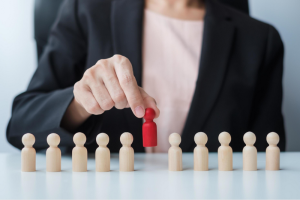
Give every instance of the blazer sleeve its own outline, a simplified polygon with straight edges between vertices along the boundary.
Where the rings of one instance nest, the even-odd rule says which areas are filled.
[[[269,132],[277,132],[280,137],[280,141],[278,145],[281,150],[285,150],[285,137],[284,122],[282,112],[282,100],[283,94],[282,85],[283,67],[283,63],[284,49],[282,41],[278,32],[274,27],[270,26],[268,31],[267,42],[264,60],[260,69],[254,98],[253,103],[249,129],[255,133],[257,138],[256,143],[258,147],[264,147],[268,145],[266,141],[266,137]],[[258,151],[265,151],[265,149],[258,149]]]
[[[77,18],[77,4],[75,0],[68,0],[63,3],[57,19],[51,31],[48,43],[39,62],[37,69],[34,74],[26,91],[15,98],[13,104],[11,118],[7,128],[7,140],[14,146],[20,149],[24,146],[21,142],[23,134],[29,132],[34,134],[36,138],[34,146],[37,150],[44,149],[48,147],[46,140],[48,134],[54,132],[59,134],[61,138],[60,146],[73,146],[72,139],[73,134],[68,132],[60,127],[61,120],[66,110],[73,98],[73,86],[82,76],[84,68],[86,56],[86,39]]]

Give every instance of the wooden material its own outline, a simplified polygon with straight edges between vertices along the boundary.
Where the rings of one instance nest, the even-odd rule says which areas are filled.
[[[120,150],[119,153],[120,171],[125,172],[135,171],[134,170],[134,151],[131,145],[133,141],[133,137],[131,133],[127,132],[126,132],[122,134],[120,138],[121,144],[123,145]]]
[[[206,133],[200,132],[194,136],[194,140],[197,145],[194,149],[194,170],[197,171],[208,171],[208,164],[209,156],[208,158],[209,153],[208,148],[205,146],[208,140]]]
[[[246,171],[256,171],[257,169],[257,150],[254,144],[256,142],[256,138],[255,134],[251,132],[247,132],[246,134],[245,132],[243,139],[246,145],[243,149],[243,170]]]
[[[96,170],[98,172],[106,172],[110,171],[110,151],[107,147],[107,145],[109,142],[109,136],[105,133],[101,133],[96,137],[96,141],[99,146],[96,150],[95,154]]]
[[[232,153],[232,149],[229,145],[231,138],[230,134],[227,132],[221,132],[218,138],[221,145],[218,149],[218,159],[219,171],[229,171],[233,170],[233,166],[232,168],[233,162]]]
[[[87,159],[88,153],[86,147],[84,147],[84,145],[86,141],[86,137],[84,133],[79,132],[74,135],[73,139],[75,146],[72,151],[72,166],[73,172],[86,172],[87,170]]]
[[[153,120],[155,116],[155,111],[151,108],[147,108],[145,112],[145,114],[144,119],[146,120],[142,127],[143,137],[143,146],[146,147],[152,147],[157,146],[157,127],[155,122],[153,122]]]
[[[49,147],[46,152],[46,171],[49,172],[60,172],[61,170],[61,152],[58,146],[60,142],[60,137],[59,135],[55,133],[50,133],[47,138],[47,142],[49,145]]]
[[[34,142],[35,144],[35,139],[34,135],[30,133],[27,133],[23,135],[22,140],[24,147],[21,152],[21,170],[24,172],[31,172],[36,171],[36,151],[33,147]]]
[[[279,170],[280,168],[280,150],[278,146],[276,145],[278,144],[280,139],[278,134],[274,132],[272,132],[267,135],[267,142],[269,145],[266,150],[266,170]]]
[[[172,133],[169,137],[169,142],[171,145],[171,146],[168,151],[168,155],[169,171],[182,171],[182,151],[179,145],[181,142],[181,136],[177,133]]]

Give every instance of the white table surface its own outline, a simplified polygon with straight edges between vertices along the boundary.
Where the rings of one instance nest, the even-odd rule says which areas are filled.
[[[258,171],[246,172],[242,170],[242,153],[234,153],[233,158],[233,164],[234,170],[227,172],[221,172],[217,170],[217,153],[210,153],[209,158],[209,171],[203,172],[199,172],[193,171],[193,153],[183,153],[183,171],[179,172],[168,172],[168,165],[167,154],[135,154],[135,172],[119,172],[119,167],[118,154],[112,154],[111,159],[111,172],[95,172],[95,161],[93,155],[89,156],[88,165],[88,172],[72,172],[72,162],[70,156],[63,156],[62,161],[62,172],[45,172],[45,165],[46,158],[44,154],[37,154],[37,172],[21,172],[20,168],[21,154],[8,154],[2,153],[0,156],[0,198],[5,199],[11,198],[16,199],[23,198],[28,199],[57,198],[61,199],[66,198],[77,198],[86,199],[90,198],[105,199],[111,198],[116,199],[122,198],[125,199],[176,199],[203,198],[207,199],[218,198],[228,199],[239,198],[249,198],[253,199],[276,198],[300,198],[300,153],[281,153],[281,171],[265,171],[265,153],[258,153]]]

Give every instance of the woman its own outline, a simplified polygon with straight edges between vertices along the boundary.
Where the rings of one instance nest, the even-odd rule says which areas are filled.
[[[228,131],[232,137],[231,145],[234,151],[241,151],[244,145],[242,138],[245,132],[252,131],[257,135],[256,147],[260,151],[264,151],[267,145],[266,136],[269,131],[277,131],[281,138],[280,148],[284,150],[285,144],[283,118],[281,112],[282,91],[283,45],[277,31],[271,26],[253,19],[248,16],[212,0],[201,1],[197,0],[89,0],[67,0],[62,7],[58,18],[53,28],[47,46],[26,92],[16,97],[14,101],[12,115],[7,131],[8,141],[18,148],[22,148],[21,138],[24,133],[31,132],[36,136],[36,149],[47,148],[46,138],[49,133],[56,132],[62,137],[60,146],[73,147],[72,135],[80,130],[87,135],[87,148],[93,152],[97,146],[95,142],[96,135],[101,132],[107,132],[110,137],[109,149],[117,153],[120,147],[119,137],[121,133],[127,131],[132,133],[134,137],[133,147],[136,152],[143,152],[141,128],[145,108],[150,107],[156,111],[156,121],[158,128],[158,146],[147,150],[147,152],[166,152],[169,147],[168,135],[175,131],[182,135],[182,151],[192,151],[195,145],[193,139],[195,133],[201,131],[206,132],[209,139],[207,145],[210,151],[216,151],[219,145],[218,134],[223,131]]]

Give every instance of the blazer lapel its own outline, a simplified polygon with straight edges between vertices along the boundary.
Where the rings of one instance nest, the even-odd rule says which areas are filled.
[[[112,3],[111,17],[112,37],[113,46],[114,54],[119,54],[124,56],[128,58],[132,64],[135,77],[139,86],[141,86],[142,80],[142,37],[143,27],[144,5],[144,0],[114,0]],[[134,141],[132,147],[138,152],[144,151],[142,139],[142,119],[136,118],[130,109],[124,109],[123,112],[127,121],[128,128],[123,131],[128,131],[134,134]]]
[[[198,78],[194,95],[189,112],[182,136],[182,141],[181,147],[183,151],[191,151],[193,146],[194,141],[193,139],[195,134],[203,129],[211,111],[217,100],[223,84],[228,64],[228,60],[231,52],[231,48],[234,36],[234,26],[230,21],[230,17],[226,16],[222,9],[218,9],[220,5],[212,1],[207,1],[206,10],[206,15],[204,21],[204,27],[202,51]]]
[[[131,61],[133,68],[134,74],[138,83],[141,87],[142,65],[142,40],[143,24],[144,2],[143,0],[114,0],[112,3],[112,17],[111,15],[112,23],[112,32],[113,42],[114,54],[118,54],[122,55],[126,57]]]

